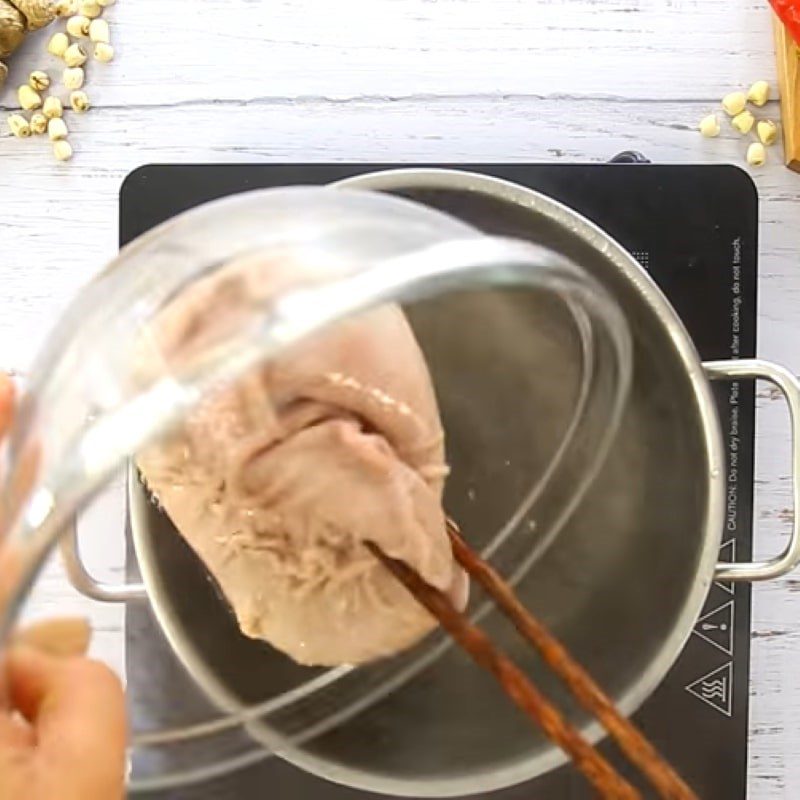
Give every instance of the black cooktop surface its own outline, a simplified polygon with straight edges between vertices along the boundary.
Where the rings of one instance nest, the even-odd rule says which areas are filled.
[[[569,205],[604,228],[640,261],[674,304],[705,360],[755,356],[758,201],[754,186],[744,172],[734,167],[633,164],[513,164],[447,165],[497,176],[539,190]],[[750,586],[715,583],[693,634],[667,678],[637,714],[636,721],[705,800],[735,800],[746,797],[750,620]],[[141,168],[128,177],[121,192],[120,239],[123,244],[170,217],[197,204],[232,193],[273,186],[325,183],[351,175],[399,165],[384,164],[242,165],[158,165]],[[752,383],[729,383],[714,386],[728,449],[736,449],[736,469],[728,469],[728,506],[720,560],[748,560],[751,554],[753,474],[754,393]],[[127,685],[134,705],[134,722],[157,718],[156,709],[168,706],[190,708],[197,700],[145,608],[133,605],[127,608]],[[372,800],[372,795],[327,783],[274,758],[206,785],[173,790],[167,796],[184,800],[270,797],[280,800]],[[476,796],[492,800],[582,800],[592,795],[581,777],[566,768],[515,788]]]

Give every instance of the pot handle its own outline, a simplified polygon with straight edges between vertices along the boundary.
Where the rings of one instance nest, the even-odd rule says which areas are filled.
[[[703,366],[709,379],[715,380],[758,379],[766,380],[780,390],[789,407],[791,434],[792,489],[794,514],[790,539],[783,553],[768,560],[738,563],[719,563],[716,568],[715,579],[729,581],[764,581],[779,577],[794,569],[800,561],[800,380],[783,366],[760,359],[742,359],[705,362]]]
[[[715,579],[729,581],[766,581],[782,576],[795,568],[800,561],[800,473],[800,380],[783,366],[761,359],[706,361],[703,365],[709,380],[762,379],[772,384],[781,391],[788,405],[790,414],[792,457],[792,487],[794,515],[790,540],[783,553],[768,560],[737,563],[718,563],[715,572]],[[74,588],[89,598],[105,602],[124,602],[148,598],[146,589],[143,583],[116,585],[97,581],[87,570],[81,558],[75,521],[60,539],[60,548],[67,575]]]
[[[68,579],[74,588],[83,595],[92,599],[104,602],[123,602],[147,599],[147,593],[144,584],[136,583],[117,585],[98,581],[88,572],[81,558],[76,524],[74,519],[68,529],[60,538],[60,548],[62,559]]]

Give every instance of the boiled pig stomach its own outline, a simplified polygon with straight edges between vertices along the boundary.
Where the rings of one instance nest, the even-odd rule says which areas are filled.
[[[442,428],[431,380],[422,354],[403,312],[395,306],[386,306],[343,323],[208,396],[174,432],[138,455],[138,465],[149,489],[217,581],[245,635],[267,641],[301,664],[320,666],[362,663],[397,653],[419,641],[436,623],[363,545],[372,540],[389,556],[406,561],[429,583],[449,593],[459,607],[466,603],[466,580],[452,557],[441,499],[447,471]],[[290,286],[312,283],[327,276],[324,270],[288,260],[240,259],[185,291],[158,315],[139,361],[179,366],[180,360],[197,351],[244,312]]]

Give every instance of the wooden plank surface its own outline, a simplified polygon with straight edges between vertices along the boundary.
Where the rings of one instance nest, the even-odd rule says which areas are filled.
[[[119,60],[90,72],[87,88],[95,107],[88,115],[70,118],[77,157],[68,165],[54,163],[43,140],[18,141],[0,133],[0,367],[25,372],[49,327],[72,294],[112,256],[116,247],[116,196],[126,172],[146,162],[387,160],[458,161],[602,161],[621,149],[637,148],[658,162],[741,162],[746,145],[726,127],[718,140],[704,140],[695,131],[697,121],[727,92],[761,78],[776,79],[770,16],[762,0],[388,0],[326,2],[322,0],[205,0],[201,7],[188,1],[121,0],[108,12]],[[800,797],[800,682],[796,678],[800,647],[800,574],[755,588],[750,768],[750,797],[768,800]],[[761,195],[760,355],[800,368],[800,177],[782,167],[780,150],[772,150],[768,166],[752,173]],[[785,409],[772,392],[759,392],[757,549],[762,555],[782,548],[792,512]],[[101,631],[95,650],[119,666],[122,661],[121,610],[89,604],[75,596],[54,565],[39,588],[31,613],[88,608]],[[106,577],[120,577],[121,564],[121,489],[118,485],[82,525],[90,562]],[[13,88],[30,68],[55,64],[42,56],[46,32],[32,39],[11,63],[12,75],[0,107],[13,106]],[[762,112],[777,118],[779,105],[773,100]]]

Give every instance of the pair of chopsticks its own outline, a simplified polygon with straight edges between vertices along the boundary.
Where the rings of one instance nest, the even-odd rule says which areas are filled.
[[[389,557],[373,542],[366,545],[375,556],[439,622],[460,647],[477,663],[495,676],[510,699],[539,726],[552,741],[562,748],[602,798],[625,800],[641,800],[641,794],[575,729],[508,656],[493,644],[490,638],[456,609],[445,594],[425,581],[406,563]],[[699,800],[697,796],[631,721],[622,716],[610,699],[553,635],[521,604],[511,588],[498,573],[467,545],[455,524],[448,520],[448,531],[455,559],[495,602],[525,640],[535,648],[548,666],[566,685],[582,706],[599,720],[627,758],[642,772],[659,796],[665,800]]]

